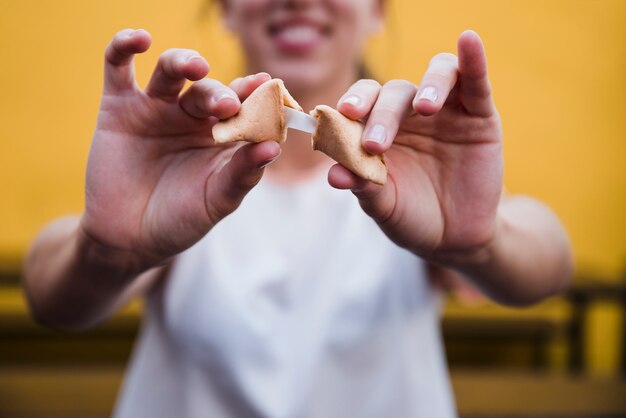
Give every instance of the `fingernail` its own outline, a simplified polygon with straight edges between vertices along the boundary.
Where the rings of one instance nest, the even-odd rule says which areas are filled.
[[[360,106],[362,102],[361,101],[360,97],[359,97],[355,95],[351,95],[346,97],[342,100],[342,104],[350,104],[355,107],[356,107]]]
[[[435,87],[429,86],[422,89],[418,97],[420,99],[424,99],[432,102],[436,102],[438,96],[437,95],[437,91]]]
[[[186,60],[186,63],[189,63],[194,60],[198,60],[202,62],[204,62],[204,59],[200,56],[195,55],[195,56],[188,57]]]
[[[213,101],[217,103],[218,102],[222,100],[226,100],[227,99],[237,101],[238,97],[233,93],[229,92],[223,92],[215,96],[213,96]]]
[[[256,74],[255,73],[254,77],[263,76],[266,78],[271,79],[271,77],[269,73],[265,72],[260,72]]]
[[[386,138],[386,130],[384,126],[379,124],[375,124],[368,128],[368,130],[365,135],[365,140],[375,142],[380,144],[384,142]]]
[[[279,157],[277,156],[260,164],[260,165],[256,168],[260,170],[266,167],[276,160]]]

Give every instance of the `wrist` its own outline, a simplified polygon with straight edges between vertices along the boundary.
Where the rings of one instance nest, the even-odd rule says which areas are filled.
[[[129,281],[136,277],[147,270],[160,264],[157,260],[148,259],[130,250],[117,248],[108,245],[102,242],[87,231],[82,218],[75,232],[75,242],[76,260],[86,268],[93,271],[97,271],[107,277],[124,281]]]
[[[495,218],[490,231],[483,238],[473,245],[466,247],[448,248],[436,251],[431,261],[437,264],[464,272],[467,274],[487,268],[497,260],[502,243],[503,237],[506,233],[507,226],[505,220],[497,210]]]

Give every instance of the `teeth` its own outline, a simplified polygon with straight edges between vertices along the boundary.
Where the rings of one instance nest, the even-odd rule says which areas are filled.
[[[281,36],[285,39],[291,42],[298,43],[302,43],[312,41],[317,35],[317,31],[309,26],[292,26],[286,28],[282,30]]]

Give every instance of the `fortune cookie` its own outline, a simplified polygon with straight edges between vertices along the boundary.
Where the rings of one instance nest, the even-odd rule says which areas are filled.
[[[284,115],[283,105],[302,111],[301,107],[289,93],[280,79],[273,79],[262,84],[242,103],[239,113],[229,119],[216,123],[212,128],[213,137],[216,143],[225,143],[243,140],[250,142],[260,142],[272,140],[281,143],[285,142],[287,134],[287,128]]]
[[[317,127],[315,132],[312,136],[313,149],[321,151],[360,177],[381,185],[385,184],[387,176],[387,168],[382,156],[369,154],[362,148],[361,139],[363,132],[363,125],[346,117],[336,110],[326,105],[318,105],[311,113],[317,120]]]

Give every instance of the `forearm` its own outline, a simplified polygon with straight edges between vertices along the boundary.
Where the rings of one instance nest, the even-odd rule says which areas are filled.
[[[535,200],[525,197],[508,197],[503,199],[498,210],[496,234],[492,242],[472,259],[458,263],[454,266],[468,277],[488,295],[495,300],[505,304],[522,306],[534,303],[547,297],[564,291],[568,285],[573,271],[573,263],[569,241],[565,232],[559,221],[549,209]]]
[[[44,229],[33,245],[27,256],[24,271],[24,285],[32,313],[38,322],[56,328],[70,330],[85,329],[98,323],[107,318],[122,302],[134,286],[143,269],[131,257],[108,250],[87,237],[82,230],[79,218],[65,218],[55,222]]]

